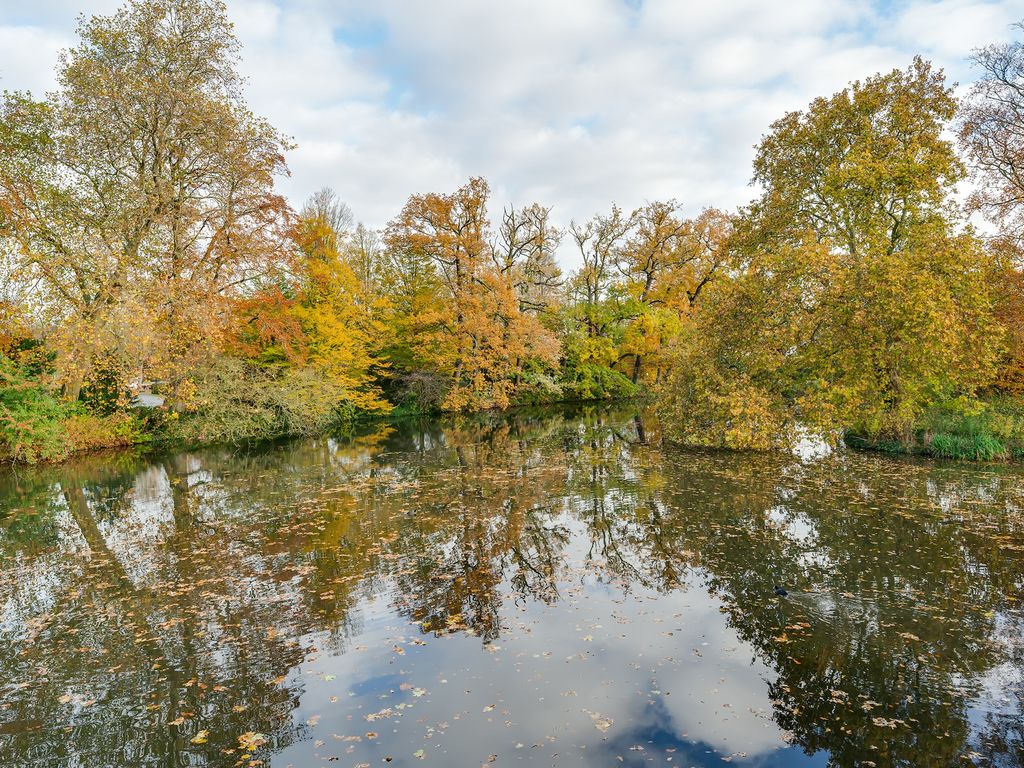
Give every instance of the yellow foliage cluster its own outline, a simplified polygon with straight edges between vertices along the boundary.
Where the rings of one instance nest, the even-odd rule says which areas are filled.
[[[941,75],[919,60],[908,70],[877,76],[778,121],[759,149],[754,169],[766,192],[742,215],[734,244],[740,268],[719,284],[704,314],[678,341],[678,362],[666,399],[673,411],[676,437],[685,441],[737,447],[765,447],[792,439],[803,425],[833,436],[850,427],[875,435],[905,436],[929,404],[976,392],[992,382],[1003,346],[1003,332],[993,313],[993,261],[971,232],[959,226],[948,198],[963,170],[942,131],[956,104]]]

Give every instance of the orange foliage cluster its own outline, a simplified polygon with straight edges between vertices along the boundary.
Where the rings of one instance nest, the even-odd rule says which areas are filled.
[[[535,314],[523,309],[514,279],[516,253],[505,270],[497,266],[486,208],[489,188],[485,180],[476,177],[453,194],[429,194],[413,196],[387,230],[387,244],[393,252],[411,254],[429,272],[439,290],[414,322],[406,326],[412,329],[411,343],[433,351],[424,364],[452,382],[444,406],[455,410],[476,407],[507,406],[523,369],[529,366],[554,367],[559,355],[559,341]]]

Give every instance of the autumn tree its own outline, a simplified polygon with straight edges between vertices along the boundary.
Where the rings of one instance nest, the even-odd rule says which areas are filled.
[[[598,214],[583,222],[571,221],[568,231],[580,258],[580,266],[568,279],[565,286],[565,306],[562,315],[563,357],[563,376],[573,396],[585,399],[632,393],[629,380],[614,368],[619,361],[619,351],[626,312],[617,267],[620,252],[633,226],[633,219],[614,204],[608,214]]]
[[[391,305],[389,324],[393,334],[385,352],[394,378],[402,380],[397,382],[401,387],[415,379],[417,392],[403,392],[401,400],[410,397],[436,405],[443,399],[451,376],[440,371],[436,362],[448,356],[448,334],[441,325],[446,315],[444,306],[445,286],[434,261],[427,255],[404,240],[385,235],[382,251],[381,289]]]
[[[683,219],[678,215],[675,201],[650,203],[634,212],[635,229],[620,255],[619,268],[626,279],[626,293],[632,305],[619,356],[633,356],[631,378],[634,384],[640,382],[642,364],[648,360],[654,373],[653,383],[657,385],[670,364],[668,353],[670,346],[686,324],[693,321],[701,295],[708,284],[717,278],[728,262],[728,240],[731,228],[730,218],[719,210],[707,209],[693,219]]]
[[[1024,249],[1024,98],[1024,42],[1013,42],[987,46],[976,51],[973,58],[982,74],[961,106],[958,122],[961,147],[971,168],[974,187],[968,201],[969,208],[984,215],[997,228],[989,243],[997,267],[992,280],[997,300],[997,313],[1007,336],[1007,345],[996,382],[1001,388],[1024,392]],[[1024,24],[1017,24],[1016,29],[1024,32]]]
[[[289,234],[289,259],[228,305],[232,320],[221,355],[205,364],[194,366],[179,390],[176,405],[189,415],[181,430],[188,439],[234,440],[282,434],[313,434],[350,421],[362,413],[386,413],[392,409],[379,385],[388,368],[383,347],[388,336],[375,297],[364,288],[339,251],[338,236],[326,218],[300,216]]]
[[[615,205],[608,215],[598,215],[583,223],[573,222],[569,229],[583,264],[566,283],[564,322],[566,375],[582,382],[586,377],[603,379],[621,394],[627,394],[620,379],[624,375],[633,386],[641,383],[644,370],[649,371],[645,383],[658,385],[669,364],[667,351],[685,323],[689,322],[707,285],[719,275],[728,261],[728,240],[731,230],[730,216],[710,208],[692,219],[685,219],[676,200],[649,202],[627,215]],[[603,387],[595,382],[593,386],[583,386],[582,396],[602,396]]]
[[[692,310],[697,307],[705,290],[716,280],[724,276],[732,264],[730,245],[733,228],[733,217],[717,208],[707,208],[694,218],[687,221],[681,241],[681,255],[672,272],[670,284],[677,303],[685,297],[686,305]]]
[[[618,254],[617,266],[626,280],[625,290],[631,305],[620,356],[632,356],[631,380],[634,384],[638,383],[644,359],[657,354],[666,339],[678,332],[678,313],[665,303],[667,296],[660,290],[667,274],[680,267],[684,254],[681,243],[687,226],[678,213],[678,203],[673,200],[663,202],[651,202],[633,212],[631,219],[633,226],[628,239]]]
[[[306,338],[307,362],[318,372],[339,386],[347,402],[364,411],[385,411],[389,408],[376,382],[387,366],[380,354],[388,332],[381,319],[377,299],[367,291],[340,253],[337,234],[332,224],[320,216],[300,219],[294,237],[299,253],[294,306],[290,312],[298,320]]]
[[[319,219],[332,229],[337,237],[343,237],[352,227],[354,220],[354,215],[349,205],[341,199],[333,189],[325,186],[313,193],[307,200],[301,210],[302,216],[308,219]]]
[[[383,238],[380,232],[369,228],[360,222],[343,241],[342,246],[344,258],[365,288],[380,296],[384,295],[384,282],[387,266]]]
[[[39,102],[27,93],[6,93],[0,106],[0,233],[13,253],[13,277],[40,287],[39,319],[60,354],[59,369],[66,395],[73,400],[101,357],[118,357],[124,373],[167,375],[210,351],[220,334],[221,299],[263,271],[279,254],[285,203],[273,190],[274,177],[286,171],[283,154],[288,142],[246,107],[236,69],[239,46],[221,0],[134,0],[112,15],[81,19],[78,44],[61,55],[57,90]]]
[[[422,345],[432,350],[430,366],[450,378],[451,388],[445,400],[446,407],[456,409],[488,405],[507,406],[526,366],[533,362],[550,366],[557,357],[557,340],[533,317],[520,310],[520,297],[509,274],[496,267],[486,206],[490,188],[482,178],[475,178],[452,194],[432,193],[412,196],[387,231],[388,249],[409,264],[428,265],[439,281],[442,295],[418,320]]]
[[[754,179],[765,191],[746,212],[733,241],[741,267],[716,293],[709,311],[681,344],[670,401],[678,422],[676,436],[687,441],[761,448],[789,435],[795,422],[826,430],[850,426],[872,434],[904,434],[927,405],[959,395],[970,396],[990,379],[999,343],[998,329],[992,321],[988,258],[971,233],[960,229],[950,192],[964,172],[943,132],[956,106],[941,72],[918,58],[909,68],[871,77],[776,122],[757,150]]]
[[[496,239],[491,248],[492,261],[499,274],[512,287],[519,299],[519,309],[524,312],[543,313],[552,311],[558,303],[558,293],[562,283],[562,274],[555,255],[564,233],[550,223],[550,209],[537,204],[518,209],[507,207],[503,212]]]

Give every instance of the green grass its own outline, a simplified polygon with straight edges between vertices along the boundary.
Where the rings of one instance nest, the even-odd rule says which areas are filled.
[[[868,435],[852,429],[846,436],[847,444],[855,448],[894,453],[925,455],[943,459],[978,461],[1024,460],[1024,398],[998,396],[975,401],[957,400],[936,405],[924,412],[908,432],[910,437],[899,439]]]
[[[938,458],[984,461],[1004,460],[1010,457],[1010,452],[1006,445],[997,438],[988,434],[961,435],[955,434],[939,433],[931,436],[930,442],[926,446],[930,454]]]

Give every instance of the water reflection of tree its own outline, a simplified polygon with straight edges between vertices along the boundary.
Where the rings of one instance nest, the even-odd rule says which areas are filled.
[[[591,540],[590,557],[627,589],[634,583],[662,591],[676,588],[692,572],[723,599],[731,624],[779,674],[770,687],[778,721],[810,753],[829,750],[834,764],[922,765],[960,763],[973,747],[993,761],[1009,754],[1020,760],[1020,730],[1013,717],[995,717],[981,736],[970,732],[968,682],[1007,658],[992,644],[995,620],[1021,604],[1022,484],[1018,473],[1006,477],[857,456],[805,466],[783,457],[651,451],[642,424],[603,423],[598,419],[565,436],[570,493]],[[792,594],[783,602],[774,596],[774,585],[787,584]]]
[[[555,572],[567,533],[555,524],[547,493],[559,466],[544,462],[537,441],[555,427],[547,420],[526,418],[518,421],[495,420],[389,434],[387,430],[355,440],[322,439],[237,453],[212,451],[111,468],[109,464],[84,464],[44,473],[37,484],[23,484],[0,526],[0,556],[8,567],[0,581],[0,597],[8,607],[0,647],[0,665],[9,679],[0,721],[12,735],[12,754],[54,764],[175,765],[222,761],[222,751],[237,748],[237,735],[250,731],[266,733],[275,748],[299,737],[291,716],[302,690],[287,677],[308,651],[293,639],[306,636],[340,651],[358,625],[358,601],[386,589],[397,605],[435,632],[468,629],[489,640],[500,632],[501,588],[505,578],[524,596],[555,600]],[[209,731],[205,745],[189,741],[202,730]],[[46,587],[43,601],[33,594],[41,581]]]
[[[834,764],[922,765],[959,763],[968,749],[970,731],[962,685],[1002,659],[990,642],[994,617],[1020,597],[1006,575],[1020,572],[1020,563],[1008,564],[1006,548],[993,548],[991,531],[1019,530],[1012,495],[1020,491],[1019,477],[989,488],[984,521],[972,516],[970,504],[979,497],[961,484],[965,473],[859,457],[802,467],[766,457],[687,454],[665,464],[676,467],[663,499],[672,512],[672,535],[677,547],[698,553],[691,562],[705,573],[708,585],[724,598],[732,625],[779,673],[769,690],[777,705],[777,719],[809,753],[827,749]],[[964,525],[948,525],[949,499],[957,498]],[[776,582],[790,587],[790,597],[780,602],[772,593]]]
[[[564,436],[564,449],[571,462],[567,477],[568,490],[579,517],[586,527],[590,541],[586,562],[600,567],[628,591],[634,584],[664,592],[679,588],[684,582],[688,553],[679,551],[666,528],[665,510],[659,498],[665,481],[659,450],[653,447],[650,434],[653,424],[638,413],[626,418],[597,411],[579,419],[579,429]]]
[[[18,599],[5,603],[30,609],[7,611],[8,642],[0,643],[0,662],[14,691],[6,698],[3,717],[17,733],[12,738],[13,764],[28,760],[59,765],[177,765],[237,747],[236,735],[251,730],[268,730],[278,745],[296,738],[290,715],[298,695],[275,681],[301,659],[302,652],[290,639],[292,632],[273,632],[283,621],[278,601],[252,596],[252,583],[268,588],[268,563],[251,562],[239,572],[239,563],[225,558],[192,509],[188,486],[172,463],[166,463],[166,495],[172,506],[168,531],[146,554],[147,572],[136,573],[125,566],[125,549],[116,552],[102,523],[131,521],[134,512],[148,501],[137,480],[151,480],[147,475],[92,473],[88,467],[61,469],[46,506],[72,520],[88,551],[76,556],[67,551],[21,563],[17,571],[47,569],[44,581],[53,605],[43,614]],[[3,582],[4,597],[16,597],[16,572]],[[188,741],[202,729],[210,730],[208,743],[196,746]]]
[[[863,458],[801,466],[784,458],[662,451],[654,422],[592,409],[557,416],[523,413],[386,429],[354,440],[319,439],[238,452],[211,451],[143,463],[136,459],[18,477],[0,514],[0,597],[9,608],[0,644],[0,668],[10,675],[0,722],[33,729],[11,737],[14,754],[59,764],[119,762],[143,765],[218,762],[243,731],[265,732],[276,746],[301,736],[291,718],[302,689],[287,677],[308,651],[294,637],[340,652],[360,626],[359,605],[381,596],[431,633],[472,631],[487,642],[501,635],[509,590],[516,601],[558,601],[573,527],[583,531],[585,559],[624,589],[672,590],[699,579],[722,598],[730,623],[778,673],[770,685],[778,720],[807,751],[829,750],[835,764],[954,764],[971,748],[1008,765],[1020,759],[1021,731],[1011,718],[992,715],[973,733],[961,686],[1002,662],[1024,670],[1018,647],[999,642],[1021,597],[1021,478]],[[792,588],[785,602],[771,594],[775,582]],[[211,731],[208,745],[188,742],[201,728]]]
[[[468,629],[487,641],[497,638],[502,630],[503,583],[508,582],[520,601],[530,598],[551,602],[558,598],[556,578],[568,532],[556,519],[560,511],[554,506],[551,491],[565,475],[564,459],[545,450],[547,437],[556,428],[550,420],[510,419],[459,423],[430,442],[431,448],[402,454],[402,475],[415,479],[415,491],[406,498],[397,497],[399,526],[390,551],[403,566],[396,574],[397,603],[427,631],[437,633]]]

